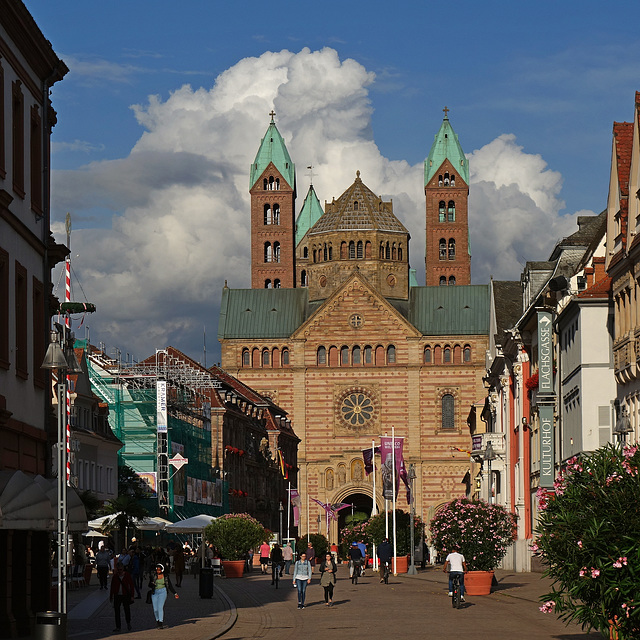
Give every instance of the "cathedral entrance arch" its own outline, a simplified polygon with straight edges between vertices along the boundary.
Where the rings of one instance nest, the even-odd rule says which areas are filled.
[[[372,488],[359,487],[346,487],[336,495],[333,503],[349,504],[351,506],[343,509],[338,512],[338,520],[335,524],[338,543],[339,545],[341,541],[340,532],[347,523],[347,517],[352,515],[352,513],[366,513],[367,519],[371,517],[373,507],[372,498]],[[377,504],[377,512],[380,513],[381,509],[380,501],[377,496],[376,502]]]

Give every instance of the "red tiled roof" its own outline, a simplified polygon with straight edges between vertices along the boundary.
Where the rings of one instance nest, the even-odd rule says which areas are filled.
[[[601,280],[578,294],[576,298],[607,298],[611,295],[612,289],[612,277],[606,276]]]
[[[618,179],[620,191],[622,196],[628,196],[630,167],[633,141],[633,123],[623,122],[614,122],[613,131],[615,142],[616,155]]]

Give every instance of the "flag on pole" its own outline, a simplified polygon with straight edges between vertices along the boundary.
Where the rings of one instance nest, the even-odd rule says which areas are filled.
[[[337,520],[338,516],[338,512],[343,509],[351,506],[351,504],[339,503],[335,505],[331,505],[330,503],[323,503],[315,498],[311,497],[311,499],[324,509],[325,513],[327,517],[333,520]]]
[[[386,499],[391,500],[398,495],[399,485],[399,481],[401,478],[407,489],[407,500],[410,504],[410,496],[409,481],[403,457],[403,451],[404,437],[393,437],[381,436],[380,452],[383,462],[381,471],[383,486],[383,495]],[[393,487],[393,462],[395,459],[395,487]],[[395,445],[395,456],[392,450],[392,441]]]
[[[375,447],[372,451],[372,447],[367,448],[362,450],[364,462],[365,472],[367,476],[374,471],[374,454],[380,454],[380,447]]]
[[[280,449],[277,449],[277,454],[279,466],[283,477],[288,480],[288,473],[283,456],[283,455]]]

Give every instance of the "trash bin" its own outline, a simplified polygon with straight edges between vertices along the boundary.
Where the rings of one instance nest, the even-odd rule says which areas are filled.
[[[200,598],[212,598],[213,594],[213,567],[203,567],[200,569],[199,580],[199,594]]]
[[[55,611],[47,611],[37,613],[35,619],[34,640],[66,640],[67,634],[67,619],[66,615]]]

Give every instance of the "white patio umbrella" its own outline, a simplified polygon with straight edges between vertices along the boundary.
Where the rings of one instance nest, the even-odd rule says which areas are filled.
[[[204,529],[216,519],[216,518],[208,514],[200,514],[183,520],[182,520],[166,526],[165,531],[172,533],[197,533],[202,534],[203,538],[201,547],[203,551],[201,559],[203,568],[204,566]]]
[[[106,536],[99,532],[94,530],[90,530],[89,532],[81,534],[85,537],[94,538],[92,537],[101,538],[105,538]]]

